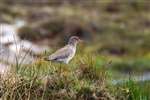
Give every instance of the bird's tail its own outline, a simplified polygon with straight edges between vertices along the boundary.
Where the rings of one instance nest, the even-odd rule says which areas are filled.
[[[51,61],[50,60],[48,57],[44,57],[43,60],[47,61]]]

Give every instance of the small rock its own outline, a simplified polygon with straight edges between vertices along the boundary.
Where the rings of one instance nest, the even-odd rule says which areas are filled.
[[[9,46],[9,49],[15,52],[22,51],[20,52],[25,52],[23,51],[27,52],[31,51],[33,54],[37,55],[42,53],[47,50],[48,50],[48,47],[46,46],[40,46],[25,40],[21,41],[17,43],[13,44]]]
[[[24,64],[28,64],[33,62],[34,60],[34,58],[27,53],[23,52],[15,52],[11,50],[10,49],[5,47],[6,46],[0,45],[0,51],[1,49],[0,54],[1,52],[0,57],[0,61],[7,62],[11,64],[17,64],[17,63],[21,64],[19,63]]]
[[[9,65],[1,63],[0,64],[0,75],[2,75],[2,76],[6,74],[9,70],[10,66],[9,68]]]
[[[17,35],[17,28],[16,30],[15,26],[7,24],[0,24],[0,36],[1,38],[0,43],[4,44],[11,43],[9,42],[14,43],[19,40],[19,37]]]

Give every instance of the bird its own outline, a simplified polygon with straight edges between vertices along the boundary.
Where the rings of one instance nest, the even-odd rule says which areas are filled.
[[[80,42],[84,41],[82,40],[77,36],[71,36],[69,39],[68,44],[63,47],[59,49],[55,52],[49,56],[44,59],[47,61],[55,61],[56,62],[68,64],[70,61],[70,59],[71,61],[74,56],[75,56],[77,44]]]

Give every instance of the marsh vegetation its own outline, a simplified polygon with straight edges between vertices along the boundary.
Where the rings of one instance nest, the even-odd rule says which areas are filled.
[[[0,99],[5,100],[149,100],[150,98],[150,23],[150,2],[146,0],[119,1],[111,0],[107,1],[91,0],[86,1],[78,0],[47,0],[34,2],[29,0],[23,0],[19,2],[16,0],[13,1],[9,0],[0,0],[0,28],[1,26],[0,36]],[[64,45],[72,35],[76,35],[87,41],[79,46],[77,49],[77,54],[73,60],[68,64],[60,64],[53,62],[47,62],[42,59]]]

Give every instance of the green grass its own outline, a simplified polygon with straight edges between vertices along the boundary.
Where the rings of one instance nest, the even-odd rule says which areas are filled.
[[[149,91],[147,85],[142,85],[144,84],[148,84],[148,82],[139,84],[131,79],[123,84],[114,86],[110,83],[108,83],[111,79],[112,77],[109,70],[104,62],[104,58],[88,55],[80,56],[82,55],[77,55],[75,59],[68,65],[64,64],[60,64],[51,62],[47,62],[39,59],[35,63],[28,65],[23,65],[19,64],[19,66],[13,65],[11,71],[8,75],[3,78],[4,77],[1,77],[0,86],[0,95],[3,100],[37,100],[58,100],[56,99],[63,100],[98,100],[96,99],[105,100],[115,100],[113,99],[122,100],[149,100]],[[95,59],[103,59],[101,63],[96,63],[99,62]]]
[[[2,78],[0,83],[1,89],[0,93],[2,99],[11,100],[21,99],[26,100],[26,99],[31,100],[47,100],[51,99],[54,100],[58,99],[65,100],[77,100],[75,99],[83,100],[93,98],[109,98],[109,100],[113,99],[112,98],[111,95],[105,86],[106,84],[105,82],[107,78],[107,71],[103,68],[99,68],[96,66],[92,66],[95,65],[92,59],[87,56],[82,58],[82,62],[76,61],[74,61],[79,63],[75,64],[72,61],[72,63],[68,65],[64,64],[60,64],[48,62],[46,62],[42,60],[37,60],[34,64],[21,66],[22,65],[18,66],[14,65],[12,68],[11,73],[10,73],[6,76],[8,77]],[[98,97],[98,94],[100,94],[103,96]]]
[[[149,95],[150,91],[150,88],[149,81],[139,83],[135,81],[133,80],[135,79],[129,79],[129,80],[123,83],[124,84],[117,85],[114,91],[114,92],[116,96],[117,100],[149,100],[150,98],[150,93]]]
[[[137,74],[140,73],[149,72],[150,68],[150,61],[149,63],[150,58],[148,54],[145,56],[139,56],[135,57],[131,56],[127,55],[129,56],[114,56],[110,55],[102,56],[97,57],[95,61],[97,67],[98,66],[103,66],[107,67],[107,70],[114,71],[126,74],[130,72],[133,73]]]
[[[137,73],[150,72],[150,56],[149,52],[150,46],[149,44],[150,40],[150,28],[149,30],[150,22],[149,23],[150,17],[149,11],[150,9],[149,3],[144,3],[144,0],[135,1],[116,4],[111,0],[107,3],[97,2],[95,1],[91,4],[78,2],[74,4],[54,7],[56,6],[50,3],[48,7],[39,7],[34,5],[30,6],[22,4],[21,6],[2,3],[0,7],[0,12],[2,16],[2,21],[6,22],[13,23],[14,19],[24,19],[30,23],[20,29],[19,34],[20,38],[29,40],[33,41],[36,40],[41,42],[46,38],[53,40],[47,43],[49,45],[53,44],[52,47],[53,48],[54,43],[59,44],[58,40],[63,42],[65,37],[77,33],[82,36],[86,34],[90,35],[94,35],[94,42],[87,44],[90,46],[82,47],[77,54],[78,54],[69,65],[53,63],[44,61],[39,59],[35,63],[27,65],[17,64],[19,65],[13,65],[10,73],[4,77],[0,77],[0,99],[5,100],[50,100],[55,100],[59,99],[64,100],[90,100],[94,99],[111,100],[149,100],[149,95],[150,91],[149,86],[149,81],[147,82],[139,83],[134,80],[125,81],[122,85],[114,85],[108,82],[112,80],[121,78],[126,79],[128,78],[121,74],[130,72]],[[41,21],[41,19],[45,19],[45,21]],[[82,5],[78,6],[78,3]]]

